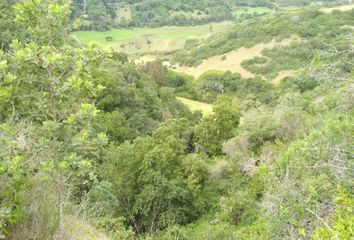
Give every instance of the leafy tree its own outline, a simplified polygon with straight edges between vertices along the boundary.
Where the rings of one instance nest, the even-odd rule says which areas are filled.
[[[70,28],[68,15],[70,11],[70,3],[66,0],[55,0],[50,2],[46,1],[30,0],[23,3],[19,3],[15,5],[16,16],[15,20],[19,26],[23,27],[27,33],[24,37],[19,39],[22,43],[33,42],[37,43],[39,45],[47,45],[51,46],[54,45],[58,46],[63,44],[65,40],[67,40]]]
[[[221,153],[222,145],[225,141],[231,138],[234,134],[234,132],[237,127],[239,123],[240,117],[238,102],[234,98],[225,96],[221,96],[217,98],[217,99],[213,109],[213,114],[204,118],[200,124],[196,127],[195,131],[196,147],[205,152],[209,155],[217,155]]]
[[[167,67],[163,65],[161,61],[157,60],[155,61],[148,62],[140,67],[140,71],[150,76],[160,85],[165,85],[167,69]]]
[[[138,71],[134,64],[130,64],[123,60],[118,56],[112,56],[103,59],[92,71],[93,79],[96,84],[101,84],[105,87],[95,98],[97,102],[97,106],[102,112],[98,114],[97,121],[95,125],[99,131],[107,132],[111,141],[122,142],[126,140],[132,140],[141,135],[151,134],[155,128],[157,128],[160,123],[173,117],[184,117],[191,119],[194,117],[189,110],[175,99],[172,92],[165,88],[160,88],[158,84],[154,80]]]
[[[15,35],[20,33],[16,31],[17,26],[14,24],[15,16],[13,9],[13,7],[16,2],[15,0],[4,0],[0,2],[0,30],[1,34],[0,39],[0,49],[3,49],[8,47]]]
[[[1,140],[4,144],[2,151],[7,155],[1,155],[1,193],[1,208],[6,210],[5,221],[1,220],[1,235],[9,234],[13,238],[21,238],[35,236],[44,239],[49,239],[55,235],[60,238],[64,238],[65,230],[65,215],[66,203],[71,199],[80,199],[87,189],[94,178],[93,167],[106,140],[105,135],[94,131],[91,122],[97,113],[97,109],[90,102],[90,97],[100,90],[99,86],[93,84],[90,74],[85,68],[98,58],[91,55],[95,49],[80,50],[68,45],[60,45],[63,34],[64,25],[68,16],[65,10],[68,4],[62,1],[29,1],[16,5],[16,17],[20,24],[26,26],[31,39],[24,39],[23,43],[15,39],[7,52],[1,52],[1,83],[0,100],[2,125]],[[18,223],[20,215],[27,221],[23,224]],[[9,229],[18,229],[10,233]],[[49,217],[49,224],[45,221]]]
[[[174,224],[185,224],[196,219],[204,209],[204,204],[200,196],[206,174],[205,161],[206,156],[199,154],[185,156],[189,148],[189,143],[191,136],[191,129],[185,119],[179,120],[172,120],[165,123],[155,131],[152,137],[138,138],[132,144],[125,143],[118,147],[112,146],[108,152],[106,160],[103,168],[101,177],[112,184],[111,192],[119,205],[115,206],[118,213],[123,215],[127,220],[128,224],[132,226],[137,233],[148,232],[152,235],[157,231],[165,228]]]

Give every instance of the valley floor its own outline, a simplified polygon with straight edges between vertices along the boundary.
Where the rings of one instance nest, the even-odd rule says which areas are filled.
[[[231,22],[223,22],[221,23],[214,23],[202,25],[185,27],[175,26],[169,26],[154,28],[144,28],[122,29],[115,29],[107,32],[85,31],[74,32],[73,35],[79,39],[84,44],[95,42],[97,42],[109,48],[129,54],[131,58],[135,58],[150,53],[154,55],[158,52],[165,52],[183,48],[186,40],[189,39],[204,39],[209,37],[214,34],[224,31],[234,24]],[[105,37],[110,36],[112,37],[112,41],[107,41]]]

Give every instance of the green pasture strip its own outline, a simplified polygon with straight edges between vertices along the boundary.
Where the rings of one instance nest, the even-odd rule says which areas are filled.
[[[197,111],[201,111],[204,116],[210,115],[211,114],[213,109],[213,105],[202,102],[192,100],[180,97],[175,97],[179,100],[189,108],[192,112]]]

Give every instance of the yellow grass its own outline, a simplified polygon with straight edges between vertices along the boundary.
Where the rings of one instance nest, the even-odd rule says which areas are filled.
[[[211,114],[213,109],[213,106],[214,105],[201,102],[188,99],[180,97],[177,97],[178,101],[179,100],[189,108],[192,112],[197,111],[201,111],[204,117]]]
[[[278,42],[273,41],[269,43],[261,43],[254,46],[250,48],[243,47],[237,50],[232,51],[222,55],[214,56],[204,60],[202,64],[196,67],[177,66],[173,66],[174,70],[178,72],[182,72],[193,76],[197,78],[206,71],[211,70],[216,70],[236,72],[240,73],[242,77],[247,78],[253,77],[255,75],[246,70],[241,66],[241,62],[245,60],[251,59],[257,56],[261,55],[261,51],[266,48],[272,48],[277,45],[288,45],[295,39],[285,39],[284,41]],[[223,57],[227,59],[222,60]]]

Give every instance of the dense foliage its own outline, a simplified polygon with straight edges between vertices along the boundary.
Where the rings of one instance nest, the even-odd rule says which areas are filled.
[[[70,3],[66,0],[31,0],[22,2],[6,1],[1,3],[0,28],[5,34],[1,37],[0,64],[0,239],[169,239],[352,239],[354,235],[353,220],[354,183],[353,139],[354,55],[352,31],[344,25],[352,25],[353,12],[324,14],[311,10],[298,13],[302,24],[290,24],[294,16],[285,14],[238,26],[238,32],[227,33],[211,44],[209,39],[200,50],[207,50],[198,56],[193,47],[182,52],[185,57],[190,50],[189,61],[237,47],[248,46],[277,36],[281,39],[296,33],[306,40],[302,48],[298,43],[263,51],[263,57],[244,62],[244,66],[255,73],[272,76],[277,70],[302,68],[299,72],[274,86],[260,77],[244,79],[237,73],[210,71],[203,74],[198,79],[169,70],[158,61],[138,66],[129,62],[124,54],[106,51],[95,45],[77,46],[70,36]],[[200,113],[192,113],[175,98],[175,94],[215,104],[212,113],[202,117]],[[261,35],[246,41],[253,29]],[[105,235],[99,237],[90,234],[100,231]],[[226,37],[236,33],[236,39]]]
[[[3,42],[1,53],[0,111],[1,127],[0,137],[1,145],[1,179],[0,236],[9,235],[13,239],[23,239],[30,238],[49,239],[55,236],[61,239],[66,234],[64,230],[66,204],[70,202],[80,202],[90,189],[97,176],[95,169],[100,162],[104,147],[107,142],[121,142],[151,133],[160,123],[174,116],[190,119],[194,116],[169,93],[159,88],[155,81],[137,71],[127,60],[125,56],[115,53],[106,53],[96,46],[80,48],[70,44],[70,36],[67,35],[69,6],[68,1],[29,1],[17,4],[9,2],[4,5],[16,21],[13,25],[3,26],[14,38],[10,44],[7,38]]]

